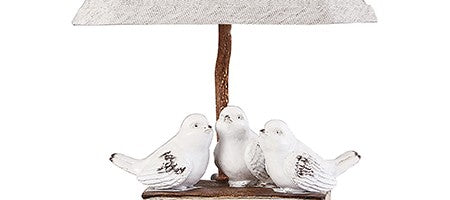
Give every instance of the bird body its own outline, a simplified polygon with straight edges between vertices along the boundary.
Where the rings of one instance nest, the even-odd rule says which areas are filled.
[[[248,122],[244,112],[239,107],[229,106],[222,110],[219,118],[216,123],[216,130],[219,136],[219,141],[214,152],[216,165],[229,177],[229,185],[232,187],[244,187],[259,181],[265,182],[269,182],[269,178],[265,169],[263,153],[258,144],[258,135],[249,128]]]
[[[266,158],[266,165],[267,171],[270,176],[276,185],[281,188],[286,188],[291,186],[292,182],[291,180],[286,178],[285,171],[281,169],[284,169],[284,162],[287,156],[288,156],[288,152],[283,152],[279,154],[277,154],[274,152],[269,152],[271,153],[266,153],[264,154]]]
[[[183,122],[179,131],[175,136],[147,157],[143,159],[135,159],[125,155],[116,153],[112,155],[110,159],[115,165],[132,174],[137,176],[138,181],[149,186],[150,189],[157,190],[164,190],[168,189],[179,190],[183,190],[191,188],[198,182],[205,172],[208,164],[209,156],[209,149],[212,139],[212,127],[208,125],[206,118],[202,115],[198,114],[188,115]]]
[[[243,141],[239,140],[226,140],[223,136],[217,145],[214,152],[216,158],[216,163],[220,166],[223,171],[229,178],[233,183],[233,181],[248,180],[248,181],[255,180],[255,178],[247,167],[245,163],[244,154],[247,146],[250,142],[250,138],[245,138]]]
[[[333,160],[325,160],[300,141],[296,139],[285,123],[279,120],[273,120],[266,123],[265,127],[261,132],[260,143],[266,159],[266,163],[267,171],[274,182],[279,188],[275,191],[284,192],[316,192],[325,193],[333,189],[337,183],[336,178],[341,174],[354,165],[360,160],[360,156],[355,151],[350,151],[345,153]]]

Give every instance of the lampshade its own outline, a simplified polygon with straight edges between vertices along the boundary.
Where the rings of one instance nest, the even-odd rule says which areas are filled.
[[[73,21],[73,25],[139,25],[162,24],[300,24],[325,24],[348,23],[361,23],[376,22],[377,19],[373,8],[362,0],[86,0],[80,9]]]

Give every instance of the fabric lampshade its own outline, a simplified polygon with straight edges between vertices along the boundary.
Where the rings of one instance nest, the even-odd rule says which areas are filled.
[[[80,9],[73,21],[73,25],[140,25],[163,24],[284,24],[301,25],[324,24],[357,23],[368,23],[378,21],[373,8],[362,0],[86,0]]]

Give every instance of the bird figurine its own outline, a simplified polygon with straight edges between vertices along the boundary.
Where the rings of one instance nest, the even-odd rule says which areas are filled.
[[[216,166],[222,170],[229,178],[228,182],[230,187],[261,186],[270,186],[272,182],[266,171],[264,155],[258,143],[258,135],[249,128],[249,124],[246,115],[241,108],[234,106],[228,106],[221,111],[219,118],[216,123],[216,132],[218,133],[219,141],[216,146],[214,152]]]
[[[208,164],[209,156],[209,149],[213,135],[212,127],[208,123],[206,117],[200,114],[192,114],[185,118],[177,134],[154,152],[144,159],[137,159],[118,153],[112,154],[110,161],[120,168],[136,176],[141,183],[150,187],[146,190],[162,190],[181,191],[195,188],[194,185],[198,182],[205,172]]]
[[[298,193],[311,192],[326,193],[332,190],[336,184],[336,178],[350,168],[359,162],[361,156],[354,151],[349,151],[332,160],[325,160],[314,152],[308,147],[297,139],[288,127],[287,124],[280,120],[271,120],[265,124],[265,128],[261,130],[260,138],[260,142],[266,161],[267,172],[278,187],[274,189],[276,192],[291,193]]]

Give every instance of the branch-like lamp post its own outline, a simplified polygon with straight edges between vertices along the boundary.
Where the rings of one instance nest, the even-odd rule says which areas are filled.
[[[73,25],[141,25],[164,24],[216,24],[219,28],[218,52],[215,71],[216,118],[228,102],[228,88],[229,66],[231,51],[231,24],[266,24],[281,25],[286,24],[297,25],[360,23],[372,23],[377,21],[375,13],[371,6],[367,4],[362,0],[168,0],[86,0],[73,21]],[[224,180],[228,178],[219,170],[219,175],[215,178],[219,180]]]
[[[224,107],[226,107],[229,101],[228,94],[228,83],[229,69],[229,65],[231,54],[231,47],[232,43],[231,32],[231,25],[219,25],[219,35],[218,48],[218,52],[215,71],[215,81],[216,103],[216,119],[218,119],[221,111]]]
[[[231,32],[231,25],[219,25],[219,31],[218,52],[215,71],[215,87],[216,109],[216,119],[218,119],[221,111],[227,106],[229,101],[228,86],[229,69],[229,65],[231,54],[231,47],[232,43]],[[218,168],[218,175],[214,178],[219,181],[226,181],[227,179],[226,175]],[[219,141],[219,137],[217,133],[217,137]]]

